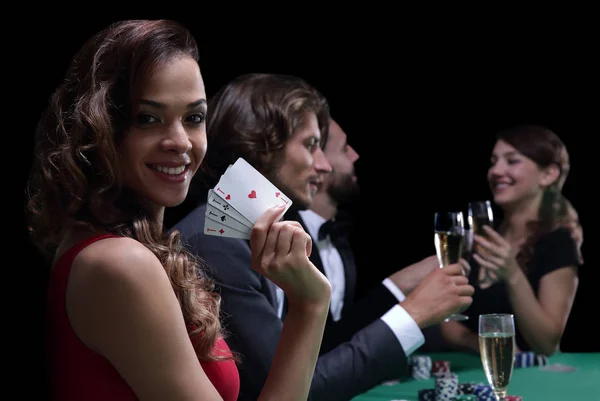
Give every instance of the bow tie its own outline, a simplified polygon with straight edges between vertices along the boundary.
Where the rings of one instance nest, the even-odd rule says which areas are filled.
[[[346,237],[349,233],[350,226],[349,224],[339,220],[328,220],[320,227],[318,235],[318,240],[324,240],[329,236],[334,243],[339,239]]]

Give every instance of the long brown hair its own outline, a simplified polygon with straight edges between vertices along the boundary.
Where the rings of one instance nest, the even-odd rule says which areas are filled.
[[[50,260],[54,254],[68,225],[72,223],[84,224],[95,230],[134,238],[153,252],[161,262],[171,281],[191,336],[201,339],[193,342],[200,360],[222,359],[212,350],[216,338],[222,334],[219,319],[219,296],[214,291],[213,282],[201,273],[203,266],[181,246],[179,232],[165,233],[160,225],[154,221],[144,205],[144,201],[123,186],[118,149],[124,134],[131,122],[131,98],[141,80],[162,63],[182,54],[199,60],[197,44],[188,30],[176,22],[165,20],[131,20],[114,23],[87,41],[73,59],[63,81],[51,97],[50,102],[37,126],[34,161],[27,187],[28,201],[27,207],[31,239]]]
[[[501,140],[509,144],[522,154],[533,161],[541,168],[546,168],[556,164],[559,170],[559,175],[555,182],[545,188],[542,197],[541,203],[536,220],[527,222],[527,238],[517,254],[517,260],[522,269],[526,270],[527,266],[533,255],[534,248],[538,240],[544,235],[560,227],[567,229],[574,235],[571,224],[573,217],[569,210],[572,206],[562,193],[562,189],[570,171],[569,155],[565,145],[556,133],[544,126],[529,124],[524,124],[511,127],[501,131],[497,135],[497,140]],[[578,255],[580,263],[584,262],[578,246]]]

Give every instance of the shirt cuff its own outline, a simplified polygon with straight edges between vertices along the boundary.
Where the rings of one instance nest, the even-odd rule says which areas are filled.
[[[388,325],[395,335],[400,343],[407,357],[411,355],[415,351],[424,344],[425,340],[424,336],[420,329],[412,317],[399,305],[395,305],[381,317],[382,321]]]
[[[386,278],[383,282],[382,284],[387,287],[388,290],[397,298],[398,302],[402,302],[404,301],[406,297],[402,291],[396,286],[392,280],[388,278]]]

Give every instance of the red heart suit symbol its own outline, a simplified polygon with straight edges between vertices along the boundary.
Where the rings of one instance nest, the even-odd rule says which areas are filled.
[[[229,200],[231,197],[228,193],[226,196],[226,200]]]
[[[277,197],[281,196],[280,195],[280,192],[276,192],[275,195]]]
[[[256,192],[257,191],[253,190],[249,193],[248,197],[251,198],[256,198],[257,194],[256,196]]]

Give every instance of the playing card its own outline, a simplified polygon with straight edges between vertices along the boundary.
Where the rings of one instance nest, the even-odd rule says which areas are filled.
[[[233,238],[246,239],[250,238],[249,234],[239,231],[208,218],[205,218],[204,225],[204,233],[208,235]]]
[[[251,228],[245,225],[241,222],[228,215],[219,209],[209,204],[206,210],[205,217],[212,220],[241,232],[245,232],[250,236]]]
[[[258,218],[269,208],[275,205],[283,204],[286,206],[282,215],[288,210],[292,203],[290,199],[271,183],[259,172],[247,162],[240,157],[221,177],[214,189],[214,193],[223,199],[250,222],[253,226]]]
[[[224,214],[229,216],[247,227],[252,229],[253,224],[241,214],[236,210],[227,202],[223,199],[215,194],[213,190],[211,189],[208,194],[207,208],[207,212],[210,207],[213,207],[218,210]]]

